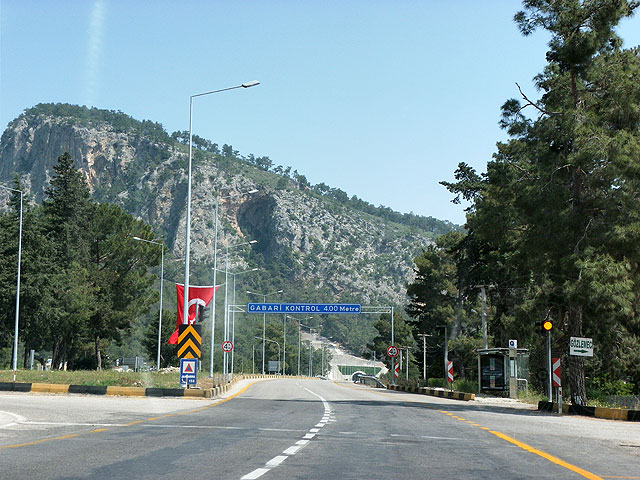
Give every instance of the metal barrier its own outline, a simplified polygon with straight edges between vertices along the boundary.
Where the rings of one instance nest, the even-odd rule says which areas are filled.
[[[387,388],[385,384],[378,379],[377,377],[373,376],[368,376],[362,375],[358,377],[357,382],[363,384],[371,386],[378,388]]]

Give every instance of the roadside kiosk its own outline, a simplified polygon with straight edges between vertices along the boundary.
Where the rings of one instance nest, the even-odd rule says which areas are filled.
[[[508,396],[512,398],[517,398],[517,390],[521,389],[528,390],[529,374],[529,354],[528,349],[522,348],[489,348],[487,349],[478,349],[478,393],[486,393],[501,396]]]

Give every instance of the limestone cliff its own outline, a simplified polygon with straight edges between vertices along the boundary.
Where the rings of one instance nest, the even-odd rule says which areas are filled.
[[[348,300],[368,305],[393,302],[398,305],[404,305],[405,285],[412,275],[412,258],[433,239],[433,232],[388,221],[320,195],[303,182],[250,165],[243,157],[194,149],[191,250],[193,262],[211,267],[213,253],[215,196],[230,196],[258,188],[257,194],[220,200],[220,243],[221,247],[249,238],[258,240],[253,253],[261,256],[267,269],[278,264],[277,276],[318,291],[318,297],[338,302]],[[17,174],[30,195],[38,202],[43,199],[46,185],[58,156],[68,150],[83,174],[96,200],[119,204],[128,212],[150,223],[178,258],[184,255],[187,146],[165,133],[160,125],[148,121],[139,122],[121,113],[63,105],[46,105],[32,108],[10,123],[2,137],[0,145],[0,181],[7,183]]]

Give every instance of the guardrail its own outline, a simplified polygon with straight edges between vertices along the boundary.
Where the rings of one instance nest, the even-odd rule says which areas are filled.
[[[371,386],[378,388],[387,388],[385,384],[378,379],[377,377],[373,376],[367,376],[363,375],[358,377],[358,383],[359,383]]]

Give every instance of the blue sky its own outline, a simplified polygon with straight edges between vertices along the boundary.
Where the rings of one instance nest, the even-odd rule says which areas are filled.
[[[376,205],[464,223],[463,206],[450,204],[451,196],[438,182],[451,179],[459,161],[484,170],[497,142],[506,138],[497,124],[503,101],[519,96],[515,81],[532,97],[538,95],[530,80],[543,69],[548,35],[544,32],[522,38],[511,18],[522,5],[516,1],[451,1],[405,0],[297,1],[39,0],[0,0],[0,129],[25,109],[42,102],[62,102],[123,111],[135,118],[161,122],[168,132],[188,130],[189,96],[257,79],[262,85],[194,99],[193,132],[218,143],[231,145],[242,154],[268,155],[276,165],[291,166],[314,184],[323,182]],[[640,21],[638,15],[622,24],[619,31],[627,46],[640,45]]]

